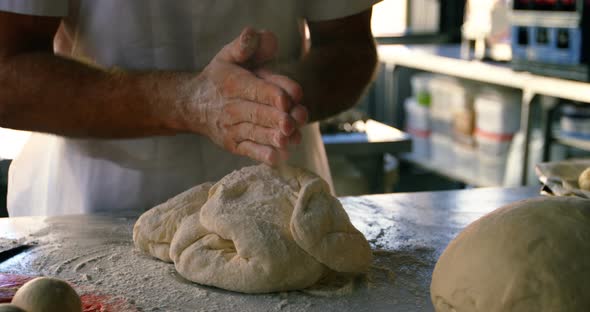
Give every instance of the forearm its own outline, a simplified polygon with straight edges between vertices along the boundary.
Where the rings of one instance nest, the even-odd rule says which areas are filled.
[[[182,113],[180,102],[188,100],[191,83],[198,81],[196,74],[163,72],[139,73],[120,71],[106,71],[48,53],[39,52],[22,54],[3,58],[0,63],[0,126],[17,129],[44,132],[77,137],[96,137],[113,138],[136,137],[173,134],[177,132],[187,131],[180,117]]]
[[[77,137],[127,138],[191,132],[208,137],[212,142],[230,152],[273,165],[288,156],[287,144],[300,142],[301,136],[296,126],[305,123],[306,111],[299,103],[302,91],[298,84],[287,77],[268,73],[266,78],[260,77],[253,71],[262,72],[260,67],[272,60],[277,52],[277,39],[271,32],[245,28],[238,37],[221,48],[206,66],[199,72],[167,72],[163,71],[135,72],[120,70],[105,70],[55,55],[53,51],[54,41],[61,20],[57,18],[32,16],[0,12],[0,127],[37,131]]]
[[[359,43],[361,48],[352,48],[346,44],[333,44],[323,47],[312,48],[298,63],[289,65],[286,70],[297,81],[302,85],[303,93],[303,103],[309,111],[311,121],[323,119],[353,107],[359,100],[374,76],[377,60],[376,50],[373,43]]]

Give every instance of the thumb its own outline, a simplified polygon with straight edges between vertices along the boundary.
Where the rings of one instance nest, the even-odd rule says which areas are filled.
[[[258,33],[259,37],[259,41],[258,46],[252,58],[253,63],[255,66],[259,66],[273,60],[276,56],[278,52],[278,40],[275,34],[269,31],[263,30]]]
[[[258,48],[260,40],[260,34],[251,27],[246,27],[237,38],[222,48],[222,50],[215,57],[223,61],[239,64],[247,62],[256,52]]]

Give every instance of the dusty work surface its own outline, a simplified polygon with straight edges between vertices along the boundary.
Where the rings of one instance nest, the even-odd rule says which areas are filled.
[[[81,293],[105,294],[131,303],[140,311],[388,311],[432,311],[429,295],[430,277],[437,258],[451,239],[468,224],[484,214],[509,202],[537,196],[539,188],[515,188],[511,189],[477,189],[473,190],[346,197],[341,199],[355,226],[365,234],[374,249],[374,262],[368,276],[354,280],[343,279],[311,290],[259,295],[246,295],[198,285],[186,281],[176,274],[173,265],[158,261],[135,250],[132,243],[132,228],[137,216],[132,214],[115,216],[84,216],[0,219],[0,251],[20,243],[34,243],[39,245],[0,264],[0,273],[59,276],[76,284]]]

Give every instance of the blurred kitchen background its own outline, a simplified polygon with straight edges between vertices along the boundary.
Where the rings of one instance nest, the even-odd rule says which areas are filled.
[[[373,12],[373,32],[379,46],[380,66],[376,79],[356,108],[321,123],[337,195],[342,196],[389,192],[407,192],[501,186],[539,185],[534,169],[537,162],[590,157],[590,81],[588,60],[590,44],[590,9],[588,1],[580,0],[462,0],[385,0],[375,6]],[[0,128],[0,217],[5,209],[8,166],[28,138],[29,133]]]

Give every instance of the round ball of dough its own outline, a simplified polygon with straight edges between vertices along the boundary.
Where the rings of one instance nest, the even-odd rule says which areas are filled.
[[[517,202],[496,210],[472,223],[450,243],[440,257],[434,269],[431,285],[431,299],[437,312],[448,311],[590,311],[590,297],[588,291],[590,284],[590,201],[578,198],[550,197]]]
[[[0,312],[26,312],[17,306],[12,304],[8,304],[4,303],[6,304],[0,304]]]
[[[40,277],[32,280],[23,285],[16,293],[12,300],[13,304],[29,312],[53,312],[57,311],[66,312],[82,312],[82,306],[81,299],[73,288],[66,282],[59,279],[47,277]]]
[[[579,187],[581,190],[590,191],[590,167],[587,167],[580,175],[578,181]]]

